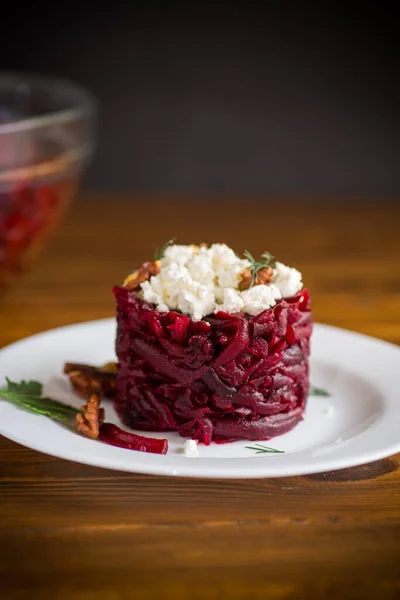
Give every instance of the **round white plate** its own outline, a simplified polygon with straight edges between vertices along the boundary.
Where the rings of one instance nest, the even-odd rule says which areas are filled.
[[[223,445],[199,446],[197,457],[188,457],[183,454],[184,439],[174,433],[162,434],[147,433],[153,437],[167,437],[169,441],[168,455],[149,454],[122,449],[88,439],[45,417],[29,414],[0,399],[0,434],[23,445],[48,454],[77,462],[118,470],[162,475],[223,478],[251,478],[288,476],[333,470],[357,465],[380,459],[400,451],[400,400],[398,394],[400,379],[400,348],[382,341],[351,332],[317,324],[312,337],[311,384],[329,390],[331,397],[309,397],[305,419],[290,432],[263,443],[285,452],[281,454],[258,453],[248,447],[255,443],[243,441]],[[114,359],[115,320],[108,319],[79,324],[53,330],[22,340],[0,351],[0,387],[4,385],[6,376],[15,381],[34,379],[44,383],[44,394],[79,407],[82,401],[71,392],[68,380],[61,372],[65,361],[101,364]],[[120,424],[110,401],[104,401],[107,421]]]

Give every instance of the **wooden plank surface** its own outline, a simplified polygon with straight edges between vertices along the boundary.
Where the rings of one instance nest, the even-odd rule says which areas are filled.
[[[400,597],[400,455],[357,468],[317,475],[255,481],[213,481],[179,480],[106,471],[48,457],[0,438],[0,598],[112,599],[226,599],[395,598]],[[258,253],[268,248],[283,261],[300,268],[312,295],[315,320],[400,343],[400,266],[399,208],[394,203],[350,206],[275,203],[227,202],[219,204],[211,200],[159,202],[157,198],[133,198],[131,203],[110,193],[75,205],[38,265],[16,289],[0,300],[0,346],[51,327],[114,315],[112,284],[120,282],[126,273],[153,253],[153,248],[175,234],[180,242],[225,241],[237,249]]]

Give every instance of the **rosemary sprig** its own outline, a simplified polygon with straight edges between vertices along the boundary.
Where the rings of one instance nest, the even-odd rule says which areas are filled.
[[[254,285],[257,275],[260,270],[269,266],[274,266],[275,262],[275,257],[268,252],[264,252],[261,256],[264,260],[262,261],[258,261],[254,258],[250,252],[246,250],[243,255],[249,260],[250,264],[250,268],[252,275],[252,280],[250,285],[248,289],[249,289]]]
[[[58,421],[64,421],[76,415],[80,410],[46,397],[42,397],[42,392],[43,388],[42,384],[36,381],[23,381],[16,383],[6,378],[7,384],[7,388],[0,391],[0,397],[9,402],[32,413],[44,415]]]
[[[253,445],[255,446],[247,446],[244,448],[254,450],[256,454],[267,453],[284,453],[284,451],[279,450],[265,446],[264,444],[257,443]]]
[[[312,396],[329,397],[331,396],[330,392],[325,389],[321,388],[311,385],[310,388],[309,395]]]
[[[154,261],[159,260],[161,260],[168,246],[172,245],[175,242],[176,238],[172,238],[165,242],[164,245],[160,248],[156,248],[155,253],[154,251],[153,259]]]

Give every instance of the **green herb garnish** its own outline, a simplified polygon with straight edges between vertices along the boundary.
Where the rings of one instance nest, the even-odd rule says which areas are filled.
[[[269,266],[274,266],[275,262],[275,257],[268,252],[265,252],[260,256],[265,260],[261,261],[256,261],[249,251],[245,250],[244,255],[249,261],[250,263],[250,268],[252,276],[252,280],[250,285],[248,289],[249,289],[254,285],[257,275],[260,270]]]
[[[175,242],[176,238],[172,238],[167,241],[161,248],[156,248],[156,249],[153,256],[153,260],[160,260],[162,259],[167,248],[167,247],[171,245]]]
[[[256,454],[265,453],[284,453],[284,451],[283,451],[268,447],[262,444],[257,443],[253,446],[247,446],[244,448],[254,450]]]
[[[327,390],[315,386],[311,386],[310,388],[309,395],[311,396],[330,397],[331,395]]]
[[[42,384],[36,381],[23,381],[16,383],[6,378],[7,384],[7,388],[0,391],[0,395],[3,399],[32,413],[44,415],[58,421],[64,421],[80,412],[79,409],[64,404],[46,397],[42,397],[42,392],[43,388]]]

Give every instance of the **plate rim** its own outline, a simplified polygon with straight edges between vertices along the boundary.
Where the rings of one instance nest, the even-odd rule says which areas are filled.
[[[191,478],[224,479],[248,479],[304,475],[348,468],[364,464],[390,456],[400,451],[400,436],[394,441],[379,448],[365,450],[359,455],[353,454],[349,457],[338,451],[316,459],[314,465],[304,463],[304,454],[311,455],[311,450],[290,453],[286,455],[269,455],[267,465],[264,457],[253,456],[235,459],[236,472],[227,466],[224,458],[198,457],[194,460],[176,453],[163,456],[151,454],[140,454],[140,460],[126,461],[126,449],[113,447],[108,460],[95,448],[98,443],[79,436],[79,446],[86,447],[83,453],[82,448],[57,451],[57,448],[51,449],[40,443],[28,443],[17,432],[5,427],[0,421],[0,434],[9,439],[24,446],[51,456],[91,466],[113,470],[161,476],[175,476]],[[100,326],[109,327],[117,325],[115,317],[79,322],[46,330],[18,340],[0,349],[0,363],[3,354],[17,350],[19,346],[29,341],[34,342],[45,336],[52,336],[62,332]],[[317,331],[350,336],[359,340],[374,344],[400,353],[400,347],[396,344],[354,331],[318,322],[315,326]],[[28,415],[35,419],[42,419],[46,417]],[[48,421],[49,426],[59,426],[59,424]],[[385,414],[378,424],[385,424]],[[363,436],[363,432],[349,442]],[[296,456],[303,460],[297,464]],[[251,468],[247,469],[250,465],[249,460],[253,461]],[[16,407],[11,408],[18,411]]]

